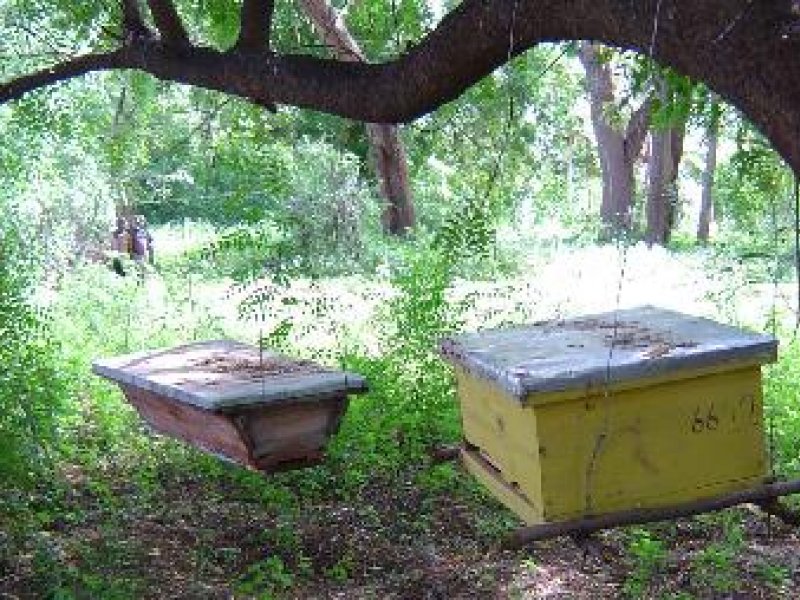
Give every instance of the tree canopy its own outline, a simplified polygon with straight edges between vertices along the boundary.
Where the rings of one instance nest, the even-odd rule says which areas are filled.
[[[275,0],[207,1],[189,20],[188,10],[170,0],[148,0],[145,12],[136,0],[124,0],[112,9],[104,3],[81,3],[81,9],[72,8],[70,26],[83,28],[89,47],[85,52],[16,74],[0,85],[0,103],[16,99],[33,90],[89,72],[114,69],[135,69],[163,79],[211,89],[245,98],[271,109],[280,104],[309,108],[367,122],[392,123],[411,121],[451,100],[500,65],[540,42],[586,39],[642,53],[704,83],[745,113],[762,131],[796,172],[800,170],[800,49],[800,4],[794,0],[773,0],[755,3],[750,0],[602,0],[563,2],[544,0],[464,0],[428,32],[394,57],[379,63],[352,62],[281,47],[271,36]],[[208,35],[204,22],[240,23],[236,39],[221,43]],[[7,11],[20,10],[19,21],[47,11],[35,2],[15,2]]]

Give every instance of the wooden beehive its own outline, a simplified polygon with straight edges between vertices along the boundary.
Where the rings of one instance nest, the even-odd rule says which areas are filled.
[[[442,353],[455,365],[465,441],[462,457],[469,471],[503,503],[530,524],[600,515],[633,508],[656,508],[708,498],[762,483],[767,475],[761,388],[761,365],[776,359],[777,342],[772,338],[663,309],[644,307],[568,320],[544,322],[527,326],[468,334],[443,341]]]
[[[118,383],[129,401],[153,429],[242,465],[268,473],[317,464],[324,458],[324,450],[328,440],[337,430],[348,403],[348,395],[365,391],[367,386],[361,376],[327,369],[313,362],[297,360],[237,342],[220,340],[198,343],[99,360],[93,364],[93,372]]]

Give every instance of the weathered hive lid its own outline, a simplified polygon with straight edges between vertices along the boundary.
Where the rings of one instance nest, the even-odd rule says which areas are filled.
[[[310,361],[297,360],[266,350],[260,353],[257,347],[229,340],[217,340],[189,344],[167,349],[154,350],[95,361],[92,368],[95,373],[124,385],[128,385],[156,393],[165,397],[210,410],[302,400],[312,400],[333,395],[365,391],[367,387],[364,378],[354,374],[330,370]]]
[[[762,364],[775,361],[777,354],[777,342],[773,337],[752,333],[707,319],[649,306],[570,319],[541,322],[526,326],[477,332],[446,339],[440,344],[444,357],[482,377],[494,381],[520,401],[533,394],[577,390],[588,392],[637,380],[662,376],[678,378],[696,371],[729,363]]]

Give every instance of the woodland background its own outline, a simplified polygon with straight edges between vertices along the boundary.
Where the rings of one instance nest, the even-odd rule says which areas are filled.
[[[486,597],[794,597],[800,585],[796,534],[744,509],[675,523],[610,532],[589,550],[560,542],[537,544],[519,554],[499,549],[499,541],[517,522],[455,466],[430,464],[429,447],[459,439],[459,418],[451,374],[434,349],[444,333],[651,303],[773,333],[781,339],[781,361],[767,370],[766,394],[772,461],[778,474],[800,471],[800,367],[797,334],[797,192],[793,175],[749,122],[704,87],[638,56],[584,43],[539,46],[515,59],[436,112],[404,127],[365,125],[313,112],[280,106],[278,112],[212,92],[170,84],[133,72],[98,73],[42,90],[0,108],[0,526],[0,596],[57,598]],[[325,466],[264,479],[147,432],[116,390],[90,374],[90,362],[97,357],[216,337],[236,337],[360,372],[370,380],[371,393],[353,402]],[[274,26],[281,43],[314,52],[359,53],[373,61],[392,55],[441,17],[441,4],[404,0],[387,7],[368,0],[348,5],[342,22],[325,22],[321,0],[302,0],[303,20],[278,11]],[[55,3],[50,8],[19,1],[0,5],[0,71],[4,78],[91,43],[104,3]],[[110,233],[117,215],[145,214],[155,237],[156,267],[120,278],[109,267]],[[222,44],[234,40],[239,28],[221,2],[205,1],[194,15],[194,26]]]

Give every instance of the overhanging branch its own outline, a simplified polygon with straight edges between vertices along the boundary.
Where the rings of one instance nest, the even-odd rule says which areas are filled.
[[[29,92],[61,81],[80,76],[93,71],[114,69],[123,66],[121,60],[123,53],[119,51],[107,53],[91,54],[73,58],[48,68],[22,76],[4,84],[0,85],[0,103],[18,99]]]
[[[509,58],[509,26],[514,15],[514,56],[538,43],[566,40],[592,40],[649,54],[660,63],[705,83],[752,119],[797,172],[800,168],[800,39],[780,36],[783,25],[795,18],[783,2],[762,2],[749,15],[747,27],[737,27],[719,39],[719,34],[749,0],[671,0],[669,10],[660,15],[657,44],[652,43],[653,20],[660,0],[575,0],[567,3],[550,0],[464,0],[427,36],[403,56],[383,64],[363,64],[301,56],[278,56],[267,52],[225,53],[190,46],[187,34],[170,0],[147,0],[164,43],[139,44],[122,52],[85,57],[0,85],[0,101],[17,98],[27,91],[92,70],[112,68],[134,68],[164,79],[213,89],[266,103],[270,101],[332,113],[362,121],[395,123],[411,120],[451,100]]]

